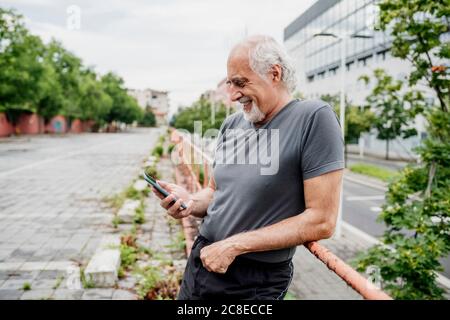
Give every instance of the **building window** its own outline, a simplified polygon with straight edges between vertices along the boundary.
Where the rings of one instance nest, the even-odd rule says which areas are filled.
[[[309,82],[313,82],[314,80],[314,75],[311,75],[307,77],[307,81]]]
[[[329,74],[332,75],[336,75],[337,74],[337,70],[338,68],[336,65],[336,67],[329,69]]]
[[[354,61],[351,61],[346,64],[347,70],[348,71],[350,71],[351,70],[353,65],[354,65]]]
[[[157,99],[157,96],[156,95],[152,95],[152,99]]]

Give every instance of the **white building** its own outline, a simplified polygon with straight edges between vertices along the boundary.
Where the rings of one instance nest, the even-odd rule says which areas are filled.
[[[167,125],[168,121],[167,117],[169,112],[169,100],[167,91],[161,91],[150,89],[139,90],[137,89],[129,89],[128,93],[136,99],[138,103],[144,110],[151,109],[155,115],[158,125]]]
[[[371,91],[372,85],[367,85],[358,79],[362,75],[373,76],[373,70],[380,68],[384,69],[394,78],[404,80],[409,73],[411,67],[408,62],[392,57],[390,53],[391,36],[387,33],[373,31],[373,26],[377,16],[376,0],[319,0],[284,29],[284,42],[290,56],[294,59],[298,76],[298,90],[307,98],[317,98],[325,94],[339,94],[341,88],[340,59],[343,42],[339,39],[347,36],[346,57],[346,71],[345,91],[347,96],[354,105],[363,105],[367,96]],[[399,139],[391,142],[391,157],[408,158],[412,156],[411,149],[419,144],[425,133],[425,124],[423,119],[417,119],[415,124],[419,135],[408,139]],[[364,136],[366,151],[379,155],[383,154],[385,147],[385,141],[376,140],[376,134],[368,134]],[[316,36],[320,33],[332,34],[338,37],[328,36]],[[361,37],[351,37],[356,35]]]

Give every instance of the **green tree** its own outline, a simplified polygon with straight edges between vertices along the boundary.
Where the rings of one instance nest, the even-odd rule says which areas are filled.
[[[36,112],[38,103],[41,98],[41,92],[45,91],[46,85],[42,80],[44,75],[52,72],[45,68],[42,62],[44,57],[45,48],[40,38],[30,34],[24,26],[21,15],[12,10],[7,10],[0,8],[0,108],[0,112],[6,112],[13,122],[18,114],[24,111]]]
[[[194,121],[202,121],[202,131],[204,132],[207,130],[212,128],[219,129],[222,123],[226,117],[226,108],[224,104],[215,104],[215,110],[214,123],[212,123],[212,118],[211,116],[213,103],[210,101],[201,97],[190,106],[182,109],[174,116],[173,124],[175,128],[180,128],[185,129],[191,132],[194,132]]]
[[[374,111],[375,115],[373,125],[377,132],[377,138],[386,141],[386,151],[385,158],[389,160],[389,142],[398,137],[406,138],[417,135],[417,131],[413,126],[413,122],[417,114],[423,112],[425,103],[424,98],[421,92],[415,90],[404,93],[402,91],[404,84],[401,80],[395,80],[382,69],[377,69],[373,72],[376,83],[370,95],[366,98],[369,108]],[[363,76],[359,79],[365,80],[366,84],[370,82],[369,76]]]
[[[438,99],[436,106],[427,107],[422,113],[428,121],[428,136],[416,151],[420,157],[420,163],[406,167],[390,185],[386,197],[386,201],[379,219],[387,224],[387,230],[382,238],[383,245],[374,246],[367,252],[360,255],[356,262],[358,270],[366,271],[370,265],[379,267],[383,287],[394,297],[400,299],[443,299],[443,289],[436,284],[436,271],[443,270],[438,259],[448,256],[450,249],[450,127],[450,116],[448,110],[450,73],[442,61],[450,58],[449,44],[444,37],[450,30],[449,22],[450,6],[448,0],[425,1],[419,0],[384,0],[379,3],[380,11],[380,20],[379,27],[383,30],[392,30],[393,39],[392,48],[392,55],[409,61],[414,65],[408,79],[411,85],[419,83],[428,87]]]
[[[374,119],[374,115],[370,108],[364,107],[362,108],[352,105],[352,103],[346,99],[345,120],[344,137],[345,135],[345,157],[347,154],[347,145],[351,143],[357,143],[359,138],[362,133],[370,131]],[[333,95],[328,94],[320,96],[322,100],[329,103],[334,109],[338,117],[340,114],[340,100],[339,95]]]
[[[148,127],[152,127],[156,126],[156,119],[155,115],[151,109],[152,108],[147,108],[139,124],[142,126]]]
[[[94,71],[89,69],[84,71],[82,77],[80,107],[82,114],[81,119],[86,120],[93,120],[100,126],[105,123],[112,106],[112,99],[105,91],[102,83],[97,78],[97,76]]]
[[[83,75],[83,67],[81,59],[76,56],[64,48],[61,43],[57,42],[56,40],[52,40],[47,46],[46,60],[49,67],[53,69],[53,74],[52,81],[56,82],[59,85],[54,85],[54,90],[48,90],[46,98],[42,105],[42,109],[55,105],[60,105],[58,112],[70,119],[83,118],[83,111],[81,107],[81,102],[83,95],[82,89]]]
[[[136,100],[132,97],[128,95],[124,85],[123,79],[111,72],[104,75],[101,79],[105,92],[111,97],[112,101],[112,105],[109,113],[107,117],[108,122],[116,121],[125,123],[130,124],[141,119],[143,115],[143,110],[139,106]]]

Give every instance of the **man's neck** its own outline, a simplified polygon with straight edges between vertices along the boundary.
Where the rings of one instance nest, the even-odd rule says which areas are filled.
[[[279,99],[274,108],[273,108],[267,113],[265,118],[261,121],[253,124],[257,127],[258,127],[263,125],[269,121],[279,112],[292,100],[292,96],[287,93],[283,94],[281,98]]]

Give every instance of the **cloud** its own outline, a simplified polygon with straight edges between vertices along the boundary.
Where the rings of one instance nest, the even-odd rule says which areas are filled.
[[[119,1],[97,1],[1,0],[0,5],[4,7],[14,7],[27,17],[27,25],[33,33],[38,34],[47,41],[52,37],[62,42],[66,48],[80,56],[87,65],[95,65],[97,71],[102,73],[112,70],[123,77],[127,86],[131,88],[152,88],[170,91],[172,107],[189,104],[203,92],[214,87],[226,74],[226,60],[229,49],[246,34],[270,34],[281,42],[283,29],[309,6],[314,0],[299,1],[295,0],[238,0],[216,1],[201,0]],[[81,30],[66,29],[67,14],[66,10],[69,5],[77,5],[81,10]]]

